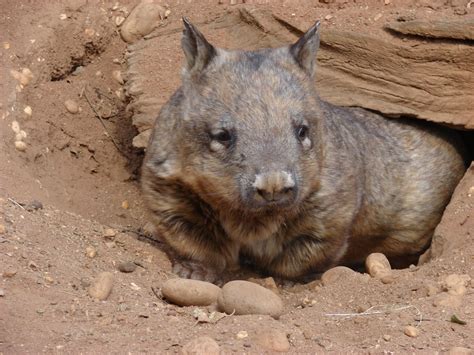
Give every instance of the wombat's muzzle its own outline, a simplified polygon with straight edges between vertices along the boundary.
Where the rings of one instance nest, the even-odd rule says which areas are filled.
[[[275,206],[283,207],[285,205],[290,205],[296,199],[297,191],[297,185],[293,174],[286,171],[272,171],[270,172],[260,173],[256,175],[252,187],[251,197],[253,201],[258,207]]]

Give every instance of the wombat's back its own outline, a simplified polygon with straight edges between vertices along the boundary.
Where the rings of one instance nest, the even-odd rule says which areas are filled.
[[[343,140],[345,148],[351,151],[350,155],[359,165],[356,178],[360,187],[360,196],[359,209],[353,224],[352,234],[345,260],[350,261],[360,261],[371,252],[380,251],[389,256],[417,254],[427,246],[434,230],[455,187],[465,171],[464,149],[460,135],[452,130],[426,122],[407,119],[389,119],[363,109],[346,109],[324,104],[328,112],[328,133],[333,132],[333,141]]]

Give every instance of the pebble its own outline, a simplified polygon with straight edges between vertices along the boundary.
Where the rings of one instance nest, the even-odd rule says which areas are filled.
[[[474,195],[474,186],[471,186],[468,191],[468,197],[470,197]]]
[[[194,339],[184,345],[182,349],[182,355],[220,355],[220,348],[216,341],[211,338],[206,336],[202,336]]]
[[[419,334],[419,329],[413,326],[406,326],[404,330],[404,334],[410,337],[417,337]]]
[[[97,277],[88,289],[89,295],[94,298],[100,300],[106,300],[109,296],[112,290],[113,286],[114,278],[112,273],[108,272],[101,272]]]
[[[453,347],[448,351],[448,355],[466,355],[473,354],[474,352],[470,349],[463,347]]]
[[[378,21],[382,16],[382,15],[383,14],[379,13],[374,17],[374,21]]]
[[[26,210],[32,212],[30,211],[35,211],[43,208],[44,207],[41,201],[36,200],[32,200],[32,201],[27,204],[26,204],[25,208]]]
[[[221,293],[221,289],[217,286],[211,283],[197,280],[174,278],[166,281],[163,285],[161,290],[164,297],[171,302],[180,306],[206,306],[215,303]]]
[[[0,234],[5,234],[6,232],[6,227],[2,224],[0,224]]]
[[[28,116],[32,116],[32,108],[30,106],[26,106],[23,111],[24,111],[24,113]]]
[[[15,139],[16,141],[20,141],[24,140],[27,136],[27,134],[24,130],[20,130],[20,132],[19,132],[15,135]]]
[[[21,131],[19,123],[16,121],[12,121],[11,126],[11,127],[13,131],[14,132],[18,134]]]
[[[87,247],[86,248],[86,253],[87,257],[91,258],[95,258],[97,255],[97,251],[93,246],[89,246]]]
[[[2,276],[5,278],[11,278],[17,274],[17,270],[7,270],[3,272]]]
[[[130,273],[136,270],[137,266],[135,263],[128,261],[126,262],[122,262],[118,264],[118,270],[124,273]]]
[[[384,336],[383,334],[383,339],[388,342],[389,341],[391,340],[391,336],[387,334],[385,334]]]
[[[235,313],[237,315],[256,314],[269,315],[277,319],[283,312],[283,303],[279,296],[273,292],[261,286],[247,281],[237,280],[229,282],[222,287],[222,292],[218,298],[218,305],[221,310],[229,314]]]
[[[129,209],[129,202],[126,200],[124,200],[121,204],[122,209]]]
[[[169,17],[171,13],[171,10],[167,9],[166,9],[164,13],[164,17],[165,19]]]
[[[114,70],[112,73],[113,78],[118,82],[118,83],[123,85],[124,83],[124,82],[121,71],[119,70]]]
[[[15,141],[15,148],[19,151],[26,151],[27,147],[26,143],[22,141]]]
[[[89,37],[93,37],[95,34],[96,33],[94,29],[90,28],[86,28],[84,31],[84,34]]]
[[[79,107],[76,101],[69,99],[64,102],[64,104],[66,108],[69,113],[75,114],[79,112]]]
[[[62,20],[68,19],[66,18],[69,16],[66,16],[68,15],[63,13],[59,15],[59,19]]]
[[[117,233],[114,229],[110,228],[106,228],[108,229],[105,229],[104,234],[103,233],[104,238],[109,239],[114,239]]]
[[[338,266],[333,268],[332,268],[323,273],[321,277],[322,284],[325,286],[338,283],[347,278],[356,276],[357,274],[355,271],[347,267],[343,266]]]
[[[391,267],[389,262],[385,255],[381,253],[372,253],[366,258],[365,265],[368,272],[372,277],[382,279],[380,278],[388,277],[391,273]]]
[[[325,16],[325,20],[329,20],[333,18],[333,15],[329,14]]]
[[[118,27],[125,21],[125,17],[121,16],[119,16],[115,17],[115,20],[114,20],[117,27]]]
[[[248,337],[248,332],[243,330],[241,331],[240,331],[236,334],[236,338],[239,339],[244,339]]]
[[[2,290],[0,287],[0,297],[4,297],[5,296],[5,292],[3,288]]]
[[[290,348],[290,344],[286,333],[280,330],[271,328],[269,329],[265,329],[257,332],[256,337],[256,343],[265,348],[271,351],[282,352],[288,352]]]
[[[166,10],[160,5],[144,0],[135,7],[123,23],[121,27],[121,35],[123,40],[129,43],[133,43],[144,36],[152,32],[155,27],[159,24],[159,20],[163,18]]]

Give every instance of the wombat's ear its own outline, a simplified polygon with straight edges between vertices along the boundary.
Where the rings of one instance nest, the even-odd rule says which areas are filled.
[[[304,70],[311,76],[314,74],[315,63],[317,50],[318,50],[320,41],[319,31],[320,21],[317,21],[297,42],[290,47],[290,52],[296,61],[299,66]]]
[[[216,54],[216,49],[210,44],[199,30],[192,24],[188,21],[190,20],[183,16],[184,27],[182,41],[181,41],[183,50],[187,61],[187,70],[190,72],[199,72],[203,70]]]

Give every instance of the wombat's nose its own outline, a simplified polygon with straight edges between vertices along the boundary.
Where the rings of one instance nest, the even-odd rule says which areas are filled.
[[[282,202],[291,199],[295,194],[296,186],[292,175],[285,171],[273,172],[262,174],[258,174],[253,184],[257,196],[258,196],[267,202]]]

